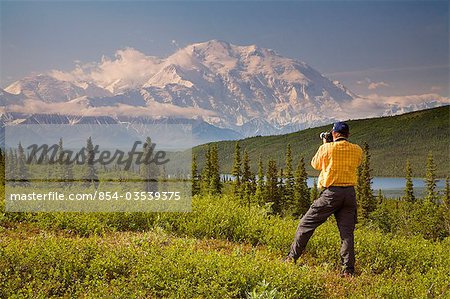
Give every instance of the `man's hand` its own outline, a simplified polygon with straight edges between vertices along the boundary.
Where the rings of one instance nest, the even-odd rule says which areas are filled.
[[[323,143],[323,144],[327,143],[326,139],[324,138],[322,139]]]

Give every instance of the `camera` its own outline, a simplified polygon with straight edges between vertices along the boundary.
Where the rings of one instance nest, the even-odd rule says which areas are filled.
[[[321,140],[325,139],[327,143],[332,142],[333,142],[333,137],[331,131],[329,132],[324,132],[320,133],[320,138]]]

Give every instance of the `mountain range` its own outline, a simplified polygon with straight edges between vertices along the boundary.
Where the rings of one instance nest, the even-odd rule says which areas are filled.
[[[335,120],[352,118],[357,110],[350,107],[376,106],[369,116],[396,114],[439,106],[448,100],[435,94],[408,105],[394,102],[383,103],[358,96],[337,81],[332,81],[304,62],[284,57],[272,50],[255,46],[238,46],[222,41],[213,40],[189,45],[166,58],[148,56],[132,48],[117,51],[115,58],[102,57],[101,62],[75,66],[74,70],[67,72],[54,70],[43,74],[32,75],[17,81],[0,91],[0,105],[5,107],[0,121],[6,124],[31,123],[77,123],[81,121],[95,123],[112,122],[168,122],[186,120],[210,135],[206,140],[235,139],[248,136],[281,134],[329,123]]]

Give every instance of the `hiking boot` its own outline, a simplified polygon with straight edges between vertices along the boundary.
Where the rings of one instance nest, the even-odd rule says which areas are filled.
[[[294,264],[296,263],[296,261],[293,257],[289,256],[286,256],[283,260],[284,263],[289,264],[291,263]]]
[[[344,271],[341,273],[341,277],[346,278],[350,278],[355,276],[354,272],[350,271]]]

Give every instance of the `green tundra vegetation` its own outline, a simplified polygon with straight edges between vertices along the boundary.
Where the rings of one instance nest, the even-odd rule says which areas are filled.
[[[146,298],[151,297],[216,298],[401,298],[448,297],[448,278],[450,274],[450,243],[448,237],[440,241],[430,240],[418,235],[405,235],[385,232],[368,224],[359,224],[356,233],[357,275],[349,279],[339,278],[339,235],[332,218],[319,228],[308,245],[307,251],[298,265],[284,264],[282,260],[292,240],[298,220],[270,214],[260,206],[243,206],[231,195],[204,195],[194,196],[193,212],[187,213],[1,213],[0,218],[0,294],[1,298],[87,297]]]
[[[406,160],[410,161],[413,172],[416,177],[425,177],[426,156],[431,149],[436,163],[436,176],[442,178],[446,176],[450,167],[449,155],[450,133],[450,105],[436,108],[425,110],[394,116],[348,121],[350,128],[350,141],[362,145],[366,142],[371,148],[373,176],[392,176],[403,177]],[[254,158],[249,165],[253,172],[257,172],[257,158],[260,154],[265,159],[274,159],[281,168],[285,168],[284,152],[287,144],[291,145],[294,166],[302,156],[310,162],[320,144],[319,136],[320,132],[331,131],[331,125],[308,129],[284,135],[252,137],[240,140],[240,146],[248,151],[249,156]],[[231,141],[214,142],[218,150],[222,173],[232,173],[232,165],[235,142]],[[204,166],[204,153],[210,144],[196,146],[193,151],[198,158],[198,164],[200,168]],[[310,165],[306,162],[306,168],[309,174],[315,176],[319,173],[312,169]]]
[[[137,298],[450,298],[450,187],[447,175],[444,192],[437,192],[435,183],[443,164],[448,163],[448,155],[444,160],[437,149],[448,148],[448,131],[443,130],[440,142],[430,144],[417,157],[407,155],[398,174],[407,178],[403,198],[386,198],[381,191],[375,197],[370,183],[380,160],[377,145],[372,139],[361,143],[365,156],[358,172],[357,196],[359,221],[355,233],[356,275],[347,279],[340,276],[339,254],[340,238],[333,217],[316,230],[305,252],[296,265],[283,262],[294,236],[299,219],[321,192],[314,186],[309,189],[307,184],[309,155],[299,155],[295,144],[284,140],[278,146],[278,157],[254,149],[248,139],[231,143],[230,161],[223,159],[224,142],[200,146],[194,154],[188,183],[192,185],[193,200],[192,213],[123,212],[100,213],[50,212],[4,212],[5,167],[9,178],[19,179],[18,190],[29,187],[26,177],[35,171],[34,165],[23,164],[25,156],[21,147],[10,153],[5,166],[4,153],[0,150],[0,189],[0,298],[92,297]],[[89,174],[87,191],[111,178],[125,177],[121,168],[104,169],[95,165],[79,169],[66,166],[59,167],[60,176],[69,182],[76,173],[77,177]],[[427,186],[424,198],[413,195],[412,173],[423,173]],[[433,123],[432,115],[448,115],[448,110],[433,109],[417,113],[431,113],[427,117]],[[138,178],[151,169],[134,169],[133,176]],[[316,145],[319,128],[309,137]],[[224,171],[222,161],[229,163],[229,171]],[[234,179],[223,177],[222,173],[231,173]],[[382,118],[391,123],[399,117]],[[350,125],[354,132],[360,120]],[[394,151],[401,148],[393,145]],[[67,185],[72,192],[73,186]]]

